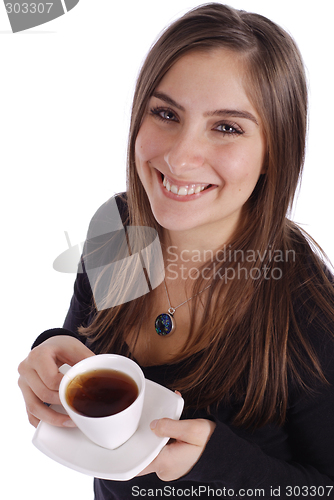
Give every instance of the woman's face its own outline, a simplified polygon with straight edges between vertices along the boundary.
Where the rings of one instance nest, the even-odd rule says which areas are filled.
[[[245,70],[238,56],[224,49],[216,49],[209,52],[191,52],[177,61],[164,77],[151,98],[136,140],[135,150],[137,170],[150,202],[154,216],[161,226],[170,231],[196,231],[200,234],[220,234],[231,235],[238,223],[242,207],[251,195],[261,173],[264,159],[265,145],[260,119],[246,94],[243,84]]]

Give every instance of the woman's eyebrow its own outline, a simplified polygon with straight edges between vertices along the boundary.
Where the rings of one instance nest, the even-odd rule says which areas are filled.
[[[243,118],[253,121],[256,125],[259,125],[258,121],[254,115],[249,112],[240,110],[228,109],[221,109],[210,112],[203,113],[205,117],[218,116],[230,117]]]
[[[218,116],[229,117],[244,118],[253,121],[256,125],[260,125],[254,115],[247,111],[238,110],[230,109],[218,109],[214,111],[204,113],[204,117]],[[172,99],[172,98],[163,92],[157,91],[152,93],[152,97],[155,97],[164,101],[168,104],[184,112],[185,108]]]
[[[162,92],[156,91],[154,92],[153,92],[152,96],[162,100],[171,105],[184,112],[185,110],[185,108],[179,104],[166,94]]]

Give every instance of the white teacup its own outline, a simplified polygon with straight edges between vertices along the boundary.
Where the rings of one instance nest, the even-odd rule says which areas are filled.
[[[85,359],[71,367],[65,364],[60,367],[59,371],[65,375],[60,383],[59,392],[61,402],[70,417],[81,431],[92,441],[98,445],[109,449],[113,449],[117,448],[127,441],[137,430],[141,415],[143,406],[145,389],[145,379],[143,373],[138,364],[130,359],[120,355],[112,354],[99,354]],[[68,384],[78,375],[101,369],[113,370],[121,372],[129,376],[136,384],[138,388],[138,396],[132,404],[118,413],[112,415],[100,417],[91,417],[83,415],[71,407],[67,400],[66,395]]]

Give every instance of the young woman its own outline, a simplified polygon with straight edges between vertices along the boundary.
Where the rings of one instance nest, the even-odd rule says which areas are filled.
[[[151,424],[153,433],[174,438],[141,474],[129,482],[95,481],[96,499],[126,499],[142,492],[155,497],[172,492],[163,488],[169,484],[186,496],[284,497],[334,497],[334,346],[333,339],[334,311],[333,279],[307,237],[287,216],[301,173],[304,157],[307,116],[307,94],[304,71],[299,51],[290,36],[267,18],[213,3],[190,11],[166,30],[151,49],[139,75],[133,105],[128,155],[128,192],[115,198],[125,226],[150,226],[159,233],[165,268],[165,281],[140,298],[106,309],[98,309],[86,272],[77,274],[73,299],[63,329],[47,331],[35,341],[34,348],[19,368],[21,386],[31,424],[36,426],[40,420],[61,426],[71,425],[71,421],[42,404],[58,403],[59,367],[64,362],[72,364],[95,353],[114,352],[133,357],[141,366],[147,378],[181,392],[186,406],[181,421],[162,419]],[[95,214],[94,225],[109,217],[112,199]],[[104,250],[113,243],[102,241]]]

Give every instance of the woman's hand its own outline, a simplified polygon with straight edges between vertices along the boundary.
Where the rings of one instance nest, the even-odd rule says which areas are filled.
[[[151,422],[151,429],[158,437],[169,437],[175,440],[164,447],[156,458],[152,461],[150,465],[141,472],[139,476],[155,472],[160,479],[164,481],[171,481],[179,478],[188,473],[199,459],[216,426],[214,422],[204,419],[180,420],[174,420],[166,418]]]
[[[56,412],[43,403],[52,404],[60,404],[58,391],[60,382],[63,376],[58,370],[61,365],[65,363],[72,365],[95,354],[85,346],[77,339],[73,337],[64,335],[52,337],[33,349],[29,354],[25,360],[20,363],[18,370],[20,375],[18,383],[24,397],[28,416],[30,423],[36,427],[41,420],[56,426],[76,426],[68,416]]]

